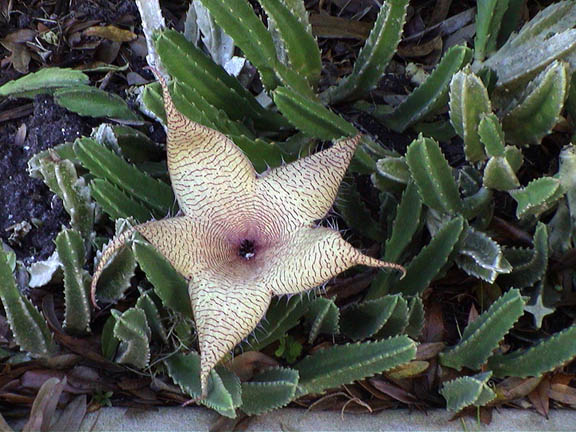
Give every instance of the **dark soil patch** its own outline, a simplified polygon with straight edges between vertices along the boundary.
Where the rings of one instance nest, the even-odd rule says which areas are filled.
[[[69,217],[63,208],[61,200],[54,195],[41,180],[30,177],[27,168],[27,162],[36,153],[67,141],[71,141],[80,136],[90,132],[90,128],[86,121],[76,114],[71,113],[55,104],[50,96],[37,96],[34,101],[34,113],[25,121],[16,121],[0,125],[0,192],[0,238],[11,246],[19,258],[26,263],[46,259],[54,250],[53,239],[60,230],[62,225],[68,223]],[[16,138],[17,131],[22,124],[27,124],[27,138],[20,144]],[[29,232],[18,232],[18,225],[29,223]]]

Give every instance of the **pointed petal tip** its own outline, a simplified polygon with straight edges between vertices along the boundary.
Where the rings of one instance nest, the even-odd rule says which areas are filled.
[[[362,134],[358,134],[354,136],[342,138],[334,142],[335,145],[349,146],[353,148],[356,148],[361,140]]]
[[[101,309],[97,304],[96,295],[96,290],[98,281],[106,265],[117,251],[123,247],[128,239],[135,231],[135,226],[122,233],[113,239],[108,245],[102,254],[93,275],[90,288],[90,296],[91,302],[95,309]]]
[[[400,280],[406,276],[406,269],[401,265],[396,263],[383,261],[364,255],[361,255],[358,264],[361,264],[373,267],[382,268],[387,268],[399,271],[402,273]]]

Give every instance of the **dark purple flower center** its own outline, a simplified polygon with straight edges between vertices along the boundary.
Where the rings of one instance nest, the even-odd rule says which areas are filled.
[[[248,260],[252,259],[255,255],[255,242],[252,240],[244,239],[240,244],[238,251],[239,256],[243,257],[244,259]]]

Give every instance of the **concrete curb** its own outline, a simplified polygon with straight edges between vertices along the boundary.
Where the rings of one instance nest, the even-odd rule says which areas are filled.
[[[428,431],[550,431],[576,431],[576,410],[555,410],[551,412],[549,420],[529,410],[502,409],[494,413],[492,423],[487,427],[471,419],[449,421],[451,415],[443,410],[434,410],[426,413],[404,410],[389,410],[374,414],[346,414],[342,417],[337,411],[309,411],[298,409],[282,409],[251,420],[246,430],[251,431]],[[139,410],[123,408],[106,408],[88,416],[84,424],[83,430],[89,430],[95,421],[94,431],[208,431],[218,417],[216,413],[207,409],[193,407],[187,408],[172,407],[159,409]],[[12,425],[21,428],[24,423]]]

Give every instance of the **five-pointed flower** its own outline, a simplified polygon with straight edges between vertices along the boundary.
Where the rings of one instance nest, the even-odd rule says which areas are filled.
[[[272,296],[297,293],[312,289],[354,265],[360,264],[377,267],[389,267],[404,271],[400,265],[381,261],[364,255],[342,239],[338,231],[316,226],[315,222],[324,217],[332,205],[343,177],[360,137],[341,140],[328,149],[258,175],[245,155],[229,138],[216,131],[189,120],[175,108],[165,82],[161,78],[167,121],[167,161],[172,185],[183,215],[138,225],[114,239],[102,255],[94,274],[91,288],[93,299],[98,279],[108,260],[129,238],[135,230],[156,248],[189,282],[189,294],[197,331],[201,356],[201,384],[203,397],[207,396],[209,375],[212,368],[243,339],[251,333],[266,312]]]

